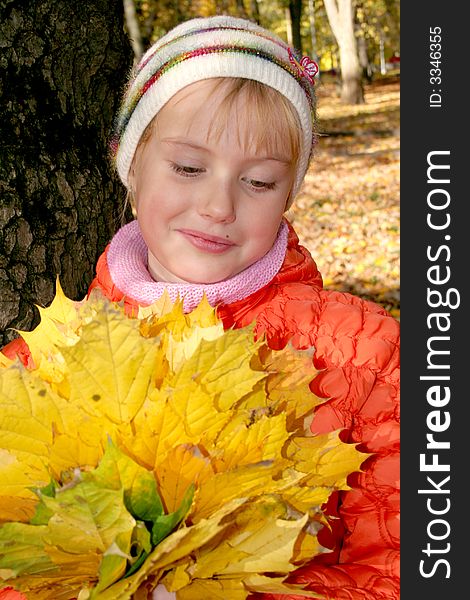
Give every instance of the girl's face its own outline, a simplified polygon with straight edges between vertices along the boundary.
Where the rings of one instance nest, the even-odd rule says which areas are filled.
[[[220,88],[214,90],[214,81],[204,80],[188,86],[173,97],[160,112],[149,139],[138,149],[129,180],[135,196],[138,223],[148,250],[149,271],[155,280],[168,282],[213,283],[232,277],[254,263],[270,250],[276,238],[294,176],[294,165],[289,154],[266,152],[242,147],[238,127],[243,126],[243,115],[250,107],[246,106],[242,96],[237,98],[234,113],[228,120],[226,128],[220,136],[209,135],[212,119],[222,99]]]

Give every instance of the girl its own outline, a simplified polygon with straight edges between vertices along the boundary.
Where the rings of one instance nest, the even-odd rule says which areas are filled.
[[[137,219],[120,229],[98,261],[96,276],[89,289],[99,288],[112,301],[123,301],[129,314],[136,314],[139,305],[151,305],[166,289],[173,300],[183,297],[186,311],[193,309],[205,294],[222,319],[225,328],[242,327],[255,321],[255,335],[265,337],[272,348],[279,349],[289,342],[299,349],[315,347],[314,364],[321,371],[310,386],[316,395],[330,399],[318,409],[312,424],[313,434],[343,429],[343,440],[361,444],[360,448],[371,454],[360,473],[349,479],[352,490],[331,497],[328,507],[331,527],[322,529],[319,542],[331,550],[295,572],[288,579],[330,599],[399,599],[399,495],[398,491],[399,437],[399,335],[397,322],[379,306],[351,295],[322,289],[322,279],[308,251],[301,246],[294,231],[283,215],[295,198],[308,167],[314,144],[315,101],[313,87],[316,65],[306,57],[301,59],[279,38],[249,21],[223,16],[191,20],[176,27],[148,50],[130,81],[121,108],[112,147],[119,175],[128,192]]]

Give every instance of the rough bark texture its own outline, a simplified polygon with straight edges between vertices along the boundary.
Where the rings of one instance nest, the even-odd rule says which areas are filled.
[[[82,299],[92,279],[97,258],[120,224],[124,190],[112,168],[108,148],[114,116],[133,57],[132,50],[123,28],[122,0],[0,0],[0,92],[2,116],[0,130],[0,347],[16,335],[11,328],[30,329],[38,323],[34,304],[45,306],[53,299],[57,275],[68,297]]]

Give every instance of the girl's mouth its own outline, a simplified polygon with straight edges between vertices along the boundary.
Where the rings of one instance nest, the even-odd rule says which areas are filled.
[[[182,229],[177,230],[196,248],[203,251],[216,254],[220,254],[225,252],[236,245],[227,239],[205,233],[196,230]]]

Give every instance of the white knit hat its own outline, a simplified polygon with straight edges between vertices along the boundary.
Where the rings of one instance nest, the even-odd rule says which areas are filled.
[[[293,105],[298,115],[302,131],[300,152],[294,184],[290,197],[290,203],[299,190],[308,167],[314,143],[313,120],[315,99],[313,89],[314,77],[318,70],[316,63],[307,57],[302,58],[280,38],[248,20],[224,16],[192,19],[177,26],[157,41],[144,55],[129,82],[117,120],[115,134],[111,146],[116,162],[117,171],[124,185],[128,187],[128,174],[140,139],[147,126],[166,103],[180,90],[190,84],[205,79],[220,77],[234,77],[255,80],[275,89],[286,97]]]

